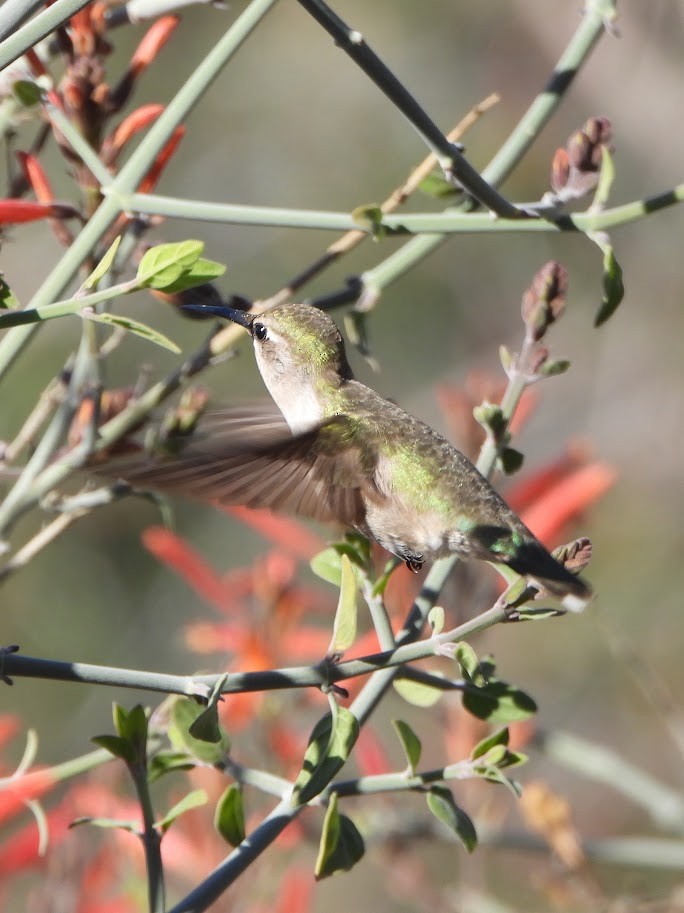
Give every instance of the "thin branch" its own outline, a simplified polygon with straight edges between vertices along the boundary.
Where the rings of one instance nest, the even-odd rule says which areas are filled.
[[[366,43],[361,34],[348,26],[321,0],[297,0],[300,4],[332,37],[336,45],[342,48],[409,121],[436,157],[447,176],[462,187],[491,212],[499,216],[511,218],[525,218],[526,214],[520,210],[499,194],[469,163],[461,153],[459,147],[450,142],[406,88]]]
[[[337,663],[325,661],[317,665],[308,665],[260,671],[229,674],[222,688],[223,694],[315,687],[324,688],[335,682],[374,673],[379,669],[395,671],[403,665],[434,656],[440,645],[452,643],[491,627],[505,619],[505,610],[496,606],[450,631],[417,643],[410,642],[405,632],[402,644],[396,648]],[[90,664],[49,660],[10,653],[0,656],[0,675],[35,678],[133,688],[171,694],[178,694],[206,698],[222,676],[217,674],[210,675],[182,676]],[[468,686],[463,682],[452,681],[448,687],[459,690],[466,690]]]
[[[483,178],[494,187],[499,186],[511,173],[526,153],[557,108],[573,82],[576,75],[604,32],[607,24],[614,19],[616,12],[614,0],[589,0],[585,4],[579,26],[570,40],[544,90],[537,96],[483,173]],[[429,255],[446,239],[447,235],[439,230],[433,233],[414,238],[373,268],[365,272],[361,278],[370,293],[376,294],[403,275]]]

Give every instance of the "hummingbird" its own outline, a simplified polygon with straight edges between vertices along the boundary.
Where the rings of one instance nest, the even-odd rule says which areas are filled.
[[[139,456],[117,468],[118,475],[137,487],[173,492],[206,501],[288,512],[319,521],[336,522],[361,533],[401,559],[415,573],[428,561],[451,554],[502,564],[561,599],[566,610],[581,611],[591,597],[591,588],[552,556],[465,455],[432,428],[354,378],[339,329],[327,313],[307,304],[289,303],[255,315],[222,305],[186,305],[190,309],[232,320],[250,332],[259,371],[274,403],[261,407],[236,407],[207,414],[182,448],[171,457]]]

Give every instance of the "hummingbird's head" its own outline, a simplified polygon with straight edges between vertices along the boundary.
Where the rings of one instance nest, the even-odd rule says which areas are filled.
[[[233,308],[200,306],[205,314],[210,312],[227,318],[245,327],[251,334],[258,366],[265,384],[294,432],[311,426],[328,416],[324,405],[326,395],[353,377],[346,355],[343,338],[333,320],[324,312],[310,305],[291,303],[254,315]]]
[[[288,304],[276,307],[252,318],[248,327],[252,336],[257,362],[267,384],[270,377],[281,381],[286,376],[296,378],[298,383],[316,382],[320,379],[335,383],[352,377],[342,337],[333,320],[324,312],[310,305]]]

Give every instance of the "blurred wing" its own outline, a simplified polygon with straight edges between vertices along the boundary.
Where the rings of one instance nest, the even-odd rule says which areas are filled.
[[[177,455],[166,457],[142,455],[105,464],[95,470],[100,474],[122,478],[135,487],[172,492],[205,501],[283,511],[322,521],[336,521],[349,526],[357,526],[363,522],[365,511],[359,482],[362,478],[359,449],[345,435],[347,419],[341,415],[294,437],[281,414],[266,408],[233,409],[208,413]]]

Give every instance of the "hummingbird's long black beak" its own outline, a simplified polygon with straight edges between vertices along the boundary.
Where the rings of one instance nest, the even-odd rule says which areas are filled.
[[[215,316],[224,318],[251,330],[251,325],[253,320],[253,316],[241,310],[223,305],[186,304],[182,306],[182,310],[208,316]]]

